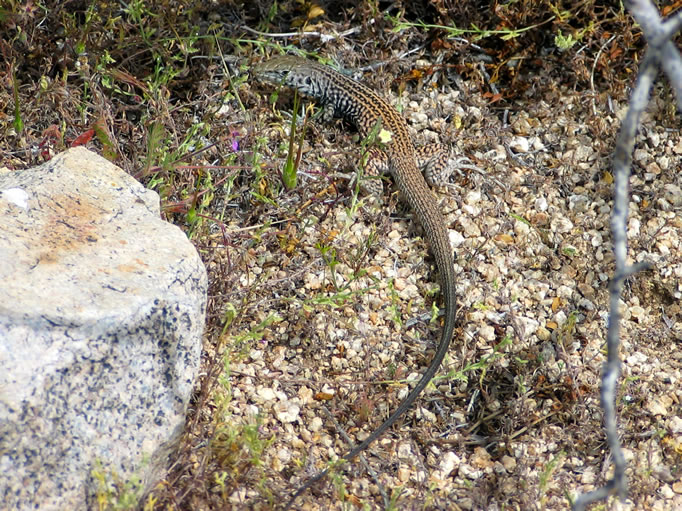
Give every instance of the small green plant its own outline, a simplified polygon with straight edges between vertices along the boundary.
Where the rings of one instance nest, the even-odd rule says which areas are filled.
[[[346,210],[347,212],[346,229],[349,228],[359,209],[365,204],[360,198],[360,193],[363,187],[372,188],[371,184],[367,184],[367,180],[380,180],[381,176],[371,174],[367,172],[368,167],[371,163],[370,159],[375,156],[371,149],[375,147],[380,149],[390,140],[391,136],[389,132],[382,129],[381,117],[379,118],[366,137],[360,141],[360,163],[355,176],[351,181],[353,184],[350,205]]]
[[[561,248],[561,250],[562,254],[568,257],[573,257],[577,255],[577,249],[573,246],[567,245]]]
[[[269,487],[262,460],[263,454],[275,440],[274,434],[266,439],[262,434],[262,416],[256,415],[238,422],[233,419],[230,409],[232,394],[231,366],[234,361],[244,359],[255,343],[261,340],[269,326],[282,320],[277,314],[271,314],[253,328],[234,336],[227,334],[239,317],[238,309],[231,303],[227,303],[225,307],[223,328],[220,337],[219,347],[223,348],[222,353],[223,368],[217,379],[218,384],[211,392],[210,400],[214,405],[212,426],[213,430],[208,446],[210,455],[218,467],[213,473],[211,482],[219,493],[223,503],[227,504],[230,495],[236,487],[243,483],[245,476],[249,473],[249,480],[257,479],[255,486],[263,497],[274,504],[274,498]]]
[[[166,152],[163,147],[163,142],[165,135],[165,129],[162,123],[158,121],[152,121],[148,127],[147,132],[146,150],[144,168],[143,174],[147,174],[152,167],[156,165],[161,159],[165,159],[166,155]]]
[[[555,471],[561,466],[566,454],[564,451],[560,451],[557,455],[552,458],[545,466],[539,476],[539,486],[538,490],[540,499],[541,510],[545,508],[546,501],[546,497],[545,493],[547,489],[550,480]]]
[[[394,280],[390,279],[387,283],[388,288],[391,295],[391,305],[390,303],[391,316],[393,320],[397,326],[402,326],[402,319],[400,311],[398,305],[399,301],[399,297],[394,284]]]
[[[560,29],[558,33],[559,34],[555,35],[554,42],[558,49],[562,51],[568,50],[574,46],[578,41],[577,39],[574,39],[573,34],[569,33],[566,37],[562,33]]]
[[[18,135],[23,131],[24,123],[21,114],[19,95],[19,85],[14,71],[14,67],[12,65],[11,69],[12,75],[12,81],[14,101],[14,115],[13,126]]]
[[[355,297],[367,294],[371,291],[377,289],[378,286],[369,286],[361,289],[353,290],[349,290],[350,282],[349,284],[340,290],[329,296],[327,295],[319,295],[306,299],[303,303],[303,311],[312,311],[314,306],[329,306],[333,308],[338,308],[342,307]]]
[[[337,258],[336,250],[333,246],[325,244],[320,243],[316,243],[315,248],[320,251],[321,256],[323,260],[328,267],[330,271],[332,283],[337,291],[339,288],[336,277],[336,273],[335,269],[339,262]]]
[[[386,507],[385,506],[385,511],[396,511],[402,508],[398,504],[399,498],[405,491],[403,486],[400,485],[395,487],[391,493],[390,499]]]
[[[269,142],[266,137],[262,136],[255,139],[250,163],[253,174],[252,185],[250,191],[251,197],[258,202],[269,204],[273,206],[277,206],[276,202],[269,197],[278,195],[278,189],[271,190],[271,182],[263,164],[262,151],[263,147],[267,147]]]
[[[335,461],[330,461],[328,465],[329,472],[328,475],[336,491],[337,499],[343,503],[344,509],[349,505],[346,498],[347,492],[343,476],[340,473],[338,469],[343,466],[344,460],[341,458]]]
[[[260,338],[257,332],[251,332],[229,346],[223,355],[223,370],[218,378],[218,384],[210,397],[216,408],[213,414],[213,433],[210,440],[209,449],[212,457],[219,465],[220,469],[213,473],[214,482],[221,495],[223,502],[227,504],[230,493],[246,474],[255,470],[259,477],[257,486],[262,496],[273,503],[273,497],[268,486],[262,461],[263,454],[275,439],[274,433],[270,438],[263,438],[261,433],[262,417],[257,415],[247,422],[236,423],[231,416],[229,405],[232,399],[231,363],[236,353],[239,358],[240,345],[245,337]],[[271,316],[256,328],[260,330]],[[236,346],[237,350],[232,349]]]
[[[302,153],[303,142],[307,126],[307,122],[309,115],[313,108],[312,103],[307,107],[302,129],[298,139],[298,148],[296,142],[296,130],[298,115],[300,104],[300,98],[297,90],[294,90],[294,102],[290,124],[289,139],[287,150],[287,157],[285,165],[282,171],[282,182],[287,190],[291,190],[297,186],[297,171],[299,167]],[[276,103],[279,94],[278,90],[273,92],[269,99],[272,104]]]
[[[102,153],[104,157],[111,161],[118,159],[118,153],[116,152],[115,145],[110,136],[106,124],[102,118],[93,124],[93,128],[95,135],[101,144],[102,146]]]
[[[226,471],[214,472],[214,481],[220,490],[222,501],[226,503],[229,496],[229,490],[225,482],[229,475]]]
[[[111,469],[106,469],[103,465],[100,460],[96,460],[95,467],[91,472],[91,476],[96,483],[95,494],[97,505],[99,511],[125,511],[137,509],[140,500],[144,489],[140,478],[138,474],[134,474],[127,480],[123,480],[117,472]],[[145,458],[142,462],[142,466],[148,465],[149,460]],[[148,499],[144,509],[147,509]],[[153,506],[153,497],[149,496],[151,497]]]
[[[91,30],[93,23],[98,24],[102,22],[97,12],[96,4],[92,2],[85,12],[85,24],[79,27],[79,37],[73,46],[76,54],[80,60],[87,52],[87,46],[86,44],[87,38]],[[80,25],[80,21],[76,21],[76,17],[74,15],[71,20],[72,23]]]
[[[243,477],[248,471],[255,471],[259,473],[260,481],[258,485],[261,494],[270,500],[272,496],[265,482],[265,471],[261,460],[264,452],[275,441],[275,436],[264,439],[260,433],[262,418],[257,415],[251,423],[234,424],[225,408],[229,400],[222,400],[216,413],[215,429],[209,447],[212,456],[223,469],[214,473],[214,482],[221,492],[222,500],[227,503],[231,487]]]
[[[378,238],[377,233],[375,229],[371,229],[367,237],[362,244],[353,248],[349,257],[348,258],[352,263],[353,270],[356,278],[360,278],[365,277],[368,273],[364,266],[367,260],[367,258],[372,248],[375,244]]]
[[[231,354],[238,353],[240,358],[245,358],[252,348],[254,343],[260,341],[263,337],[265,331],[273,324],[281,322],[282,318],[276,313],[271,313],[257,325],[251,329],[238,335],[227,338],[221,338],[221,343],[227,343]]]
[[[455,38],[470,34],[472,42],[491,37],[498,37],[504,41],[516,38],[525,32],[530,31],[554,20],[556,16],[552,16],[540,23],[519,29],[489,30],[482,29],[474,25],[469,29],[461,29],[454,26],[447,26],[432,24],[428,24],[420,21],[414,22],[408,22],[400,19],[400,15],[392,16],[387,13],[384,17],[393,24],[393,32],[398,33],[410,28],[419,28],[425,31],[438,30],[442,30],[446,33],[448,38]]]
[[[577,43],[584,40],[586,35],[590,35],[594,33],[595,29],[594,23],[590,23],[587,27],[583,28],[565,36],[561,33],[561,29],[559,32],[554,38],[554,42],[559,50],[564,51],[570,49]]]
[[[585,35],[594,33],[595,27],[594,23],[589,23],[587,27],[573,32],[565,36],[563,34],[560,29],[554,39],[555,44],[560,51],[564,51],[570,49],[577,43],[585,39]],[[570,11],[561,11],[555,6],[549,3],[550,8],[560,23],[565,23],[571,16]]]
[[[510,211],[509,216],[510,216],[516,220],[525,224],[530,227],[532,227],[532,224],[526,219],[519,215],[515,213],[511,213]]]
[[[569,20],[571,16],[571,12],[567,10],[561,10],[559,4],[556,5],[551,2],[547,2],[547,5],[551,12],[555,15],[558,22],[564,23]]]
[[[506,335],[505,338],[493,347],[493,352],[483,357],[477,362],[468,363],[464,368],[458,371],[453,370],[449,372],[446,375],[434,378],[434,382],[443,379],[451,380],[468,381],[467,373],[480,370],[481,374],[478,381],[482,381],[489,367],[497,360],[504,357],[503,349],[512,343],[512,338]]]
[[[146,7],[144,0],[130,0],[124,7],[123,11],[139,29],[139,33],[146,44],[150,46],[154,46],[152,39],[152,37],[156,31],[155,29],[148,26],[150,21],[158,16]]]
[[[572,311],[568,316],[566,320],[557,331],[557,343],[565,350],[569,350],[574,339],[575,329],[580,314],[576,311]]]
[[[208,209],[214,197],[214,190],[212,173],[200,171],[195,182],[195,186],[193,191],[183,190],[183,198],[189,202],[191,199],[191,205],[186,214],[186,222],[188,226],[187,236],[191,241],[199,233],[205,219],[203,212]]]
[[[297,172],[300,163],[302,143],[306,128],[306,122],[304,122],[299,140],[298,149],[297,151],[295,141],[297,115],[300,101],[297,90],[294,95],[294,103],[290,127],[289,148],[288,146],[287,159],[282,174],[282,179],[286,189],[291,190],[295,188],[297,183]]]

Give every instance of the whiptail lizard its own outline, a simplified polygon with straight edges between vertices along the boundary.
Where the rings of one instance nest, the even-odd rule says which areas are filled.
[[[391,173],[402,195],[415,213],[425,232],[441,276],[445,305],[445,322],[440,342],[435,355],[423,376],[391,416],[387,419],[362,442],[342,457],[347,461],[351,460],[378,438],[409,408],[435,375],[448,349],[455,328],[456,292],[452,253],[445,221],[433,195],[417,166],[418,154],[412,143],[405,120],[391,105],[368,87],[327,67],[302,58],[290,56],[279,56],[271,59],[255,67],[255,76],[262,80],[291,87],[308,96],[316,99],[324,105],[324,118],[329,121],[333,116],[344,117],[355,125],[363,138],[368,136],[380,119],[382,129],[390,133],[390,140],[385,146],[376,166],[381,165]],[[328,473],[329,468],[317,474],[296,490],[286,505],[287,509],[300,494]],[[437,165],[444,166],[442,159]]]

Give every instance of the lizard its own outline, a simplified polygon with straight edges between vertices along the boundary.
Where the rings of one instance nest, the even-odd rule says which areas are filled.
[[[323,105],[323,120],[330,120],[334,117],[343,117],[356,127],[363,138],[368,137],[379,121],[382,130],[386,130],[390,135],[389,141],[368,165],[374,165],[375,170],[390,172],[402,196],[411,208],[425,232],[441,278],[441,289],[445,303],[445,319],[440,341],[433,359],[419,381],[390,416],[363,441],[342,457],[346,462],[352,460],[391,427],[401,415],[409,409],[434,376],[447,352],[454,333],[456,310],[455,274],[449,237],[443,216],[427,183],[434,184],[438,169],[446,166],[443,158],[437,155],[434,149],[416,150],[409,134],[406,122],[396,109],[369,87],[326,66],[301,57],[282,55],[265,61],[254,67],[254,74],[259,80],[277,85],[284,85],[318,101]],[[285,507],[289,508],[296,498],[328,473],[329,467],[313,476],[293,493]],[[426,179],[419,170],[417,161],[429,158],[437,163],[425,172]]]

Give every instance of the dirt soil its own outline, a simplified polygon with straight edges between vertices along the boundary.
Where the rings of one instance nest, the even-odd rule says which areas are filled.
[[[474,45],[411,25],[398,32],[367,3],[354,10],[342,3],[341,15],[288,12],[287,22],[263,24],[268,8],[222,4],[214,9],[166,2],[156,11],[156,31],[105,1],[91,19],[56,7],[13,16],[2,45],[5,64],[0,71],[0,165],[20,169],[38,164],[80,140],[160,193],[165,217],[185,230],[206,263],[211,281],[202,373],[188,416],[187,429],[166,478],[152,493],[153,509],[274,509],[302,483],[370,434],[395,408],[430,362],[440,335],[438,275],[423,234],[387,177],[381,198],[356,195],[343,175],[357,171],[363,150],[355,132],[341,121],[329,124],[299,115],[296,137],[305,123],[296,188],[285,189],[281,176],[288,150],[294,93],[252,80],[248,68],[287,44],[327,58],[385,96],[406,117],[416,145],[438,141],[450,150],[451,180],[434,192],[450,234],[458,279],[458,326],[450,351],[437,377],[406,416],[364,454],[372,474],[356,459],[298,498],[295,509],[566,510],[575,495],[603,485],[613,471],[602,425],[599,391],[608,316],[608,284],[614,270],[609,221],[613,180],[610,161],[642,42],[624,30],[561,53],[546,35],[528,44],[534,55],[523,54],[521,43],[485,39]],[[620,306],[623,371],[617,397],[619,428],[628,464],[629,500],[597,504],[591,509],[682,510],[682,139],[670,89],[659,81],[640,129],[634,156],[628,234],[630,262],[649,260],[653,268],[628,279]],[[309,28],[327,36],[266,38],[242,27],[285,33],[307,15]],[[116,13],[129,23],[128,33],[104,30]],[[198,28],[192,51],[180,46],[191,39],[181,21]],[[501,54],[515,44],[518,58]],[[17,127],[17,103],[24,127]],[[542,27],[551,35],[556,23]]]

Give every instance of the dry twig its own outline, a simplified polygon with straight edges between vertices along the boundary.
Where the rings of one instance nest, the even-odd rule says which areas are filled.
[[[620,361],[618,353],[620,324],[619,301],[625,279],[650,265],[645,262],[627,266],[627,226],[629,195],[628,186],[636,133],[658,71],[661,65],[676,93],[678,106],[682,111],[682,58],[670,39],[682,25],[682,12],[663,23],[652,0],[631,0],[626,2],[627,8],[642,28],[649,45],[644,59],[641,64],[626,116],[621,127],[615,150],[613,165],[614,173],[614,201],[611,222],[616,270],[610,284],[610,309],[607,333],[607,358],[602,379],[601,404],[603,409],[606,434],[614,465],[614,476],[602,487],[578,497],[573,505],[573,511],[583,511],[589,504],[615,494],[624,500],[627,495],[626,463],[618,436],[615,410],[616,385],[620,372]]]

